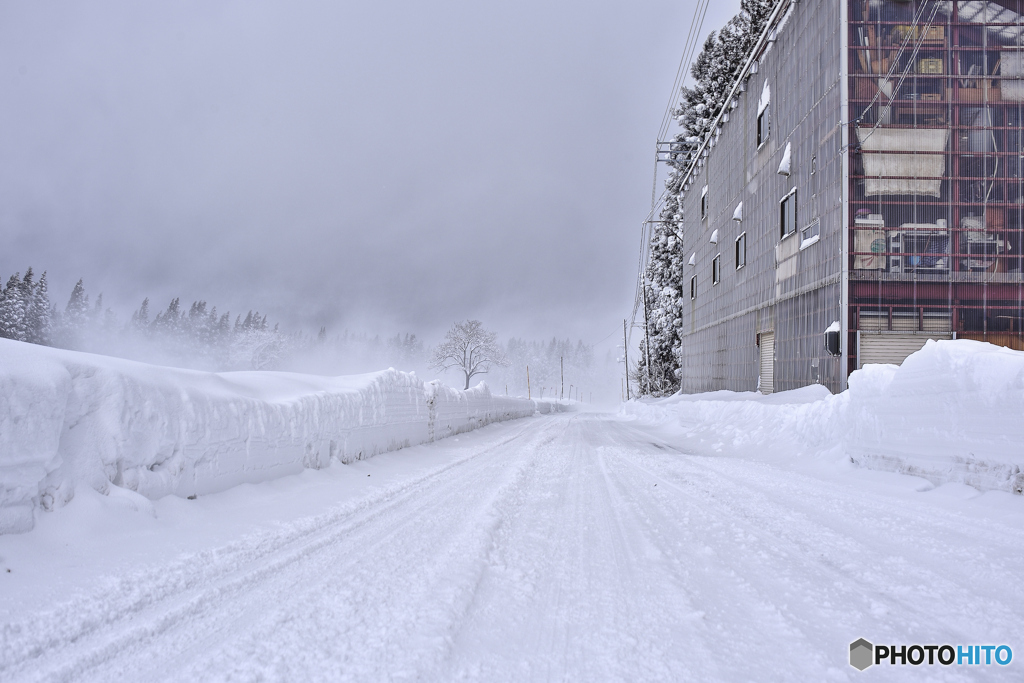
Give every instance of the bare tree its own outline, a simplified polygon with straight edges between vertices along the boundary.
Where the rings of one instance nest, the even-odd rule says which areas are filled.
[[[508,364],[504,353],[496,341],[496,335],[483,329],[481,322],[473,320],[456,323],[447,333],[444,341],[433,351],[431,367],[439,370],[458,369],[465,374],[465,389],[469,388],[471,378],[476,375],[487,373],[491,365],[504,366]]]

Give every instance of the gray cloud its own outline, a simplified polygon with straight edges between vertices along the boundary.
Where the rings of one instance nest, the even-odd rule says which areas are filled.
[[[78,276],[126,314],[146,295],[159,307],[173,296],[204,299],[233,310],[261,307],[290,327],[350,326],[384,333],[405,330],[434,335],[458,318],[480,317],[505,335],[582,337],[593,342],[612,330],[631,307],[640,221],[649,207],[653,141],[693,11],[693,2],[471,1],[409,2],[0,2],[0,205],[0,273],[32,266],[51,270],[54,298],[61,304]],[[705,28],[717,26],[739,6],[734,0],[711,10]]]

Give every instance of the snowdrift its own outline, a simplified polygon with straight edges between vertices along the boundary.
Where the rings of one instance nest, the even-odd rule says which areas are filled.
[[[932,341],[900,365],[870,365],[851,374],[848,391],[834,396],[820,385],[767,396],[753,393],[717,392],[695,395],[679,395],[651,403],[631,402],[623,411],[640,419],[684,430],[688,447],[708,453],[725,453],[742,448],[776,458],[832,452],[865,467],[916,475],[935,483],[958,482],[981,488],[1023,493],[1024,481],[1024,353],[975,341]]]
[[[0,534],[31,530],[36,508],[50,509],[71,500],[76,486],[85,485],[107,494],[112,484],[154,499],[167,495],[190,496],[220,491],[241,483],[267,480],[311,468],[323,468],[334,459],[344,463],[415,444],[425,443],[494,422],[533,415],[538,407],[530,400],[492,396],[484,383],[464,392],[393,370],[358,376],[334,378],[273,372],[209,373],[156,366],[0,339]]]

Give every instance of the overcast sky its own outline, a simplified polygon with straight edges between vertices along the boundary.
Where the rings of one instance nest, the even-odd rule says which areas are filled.
[[[410,331],[434,338],[456,319],[479,318],[503,336],[570,337],[596,342],[615,330],[632,307],[641,222],[650,206],[654,142],[694,11],[695,0],[438,0],[228,1],[0,0],[0,273],[48,269],[53,300],[62,308],[78,276],[124,318],[148,295],[159,310],[177,295],[187,304],[198,297],[235,312],[258,307],[290,329],[350,328],[381,334]],[[717,28],[738,9],[738,0],[714,1],[704,29]]]

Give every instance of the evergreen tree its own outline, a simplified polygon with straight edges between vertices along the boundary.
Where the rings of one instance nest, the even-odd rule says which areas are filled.
[[[195,351],[201,353],[209,350],[212,338],[212,328],[210,324],[210,315],[207,310],[207,303],[203,301],[196,301],[191,304],[185,325],[192,347]]]
[[[668,163],[672,169],[666,185],[665,202],[651,236],[650,259],[647,267],[645,292],[648,310],[648,350],[646,339],[642,344],[636,371],[637,385],[655,395],[673,394],[680,386],[678,351],[683,320],[683,304],[688,287],[685,266],[687,260],[682,238],[685,228],[682,210],[682,184],[696,158],[695,154],[700,145],[713,134],[712,124],[723,108],[742,67],[763,31],[767,21],[778,0],[741,0],[741,11],[719,31],[710,33],[691,69],[693,87],[683,87],[675,116],[682,130],[674,138]],[[645,365],[650,357],[650,387],[647,386],[648,369]]]
[[[89,307],[89,297],[85,293],[84,286],[81,278],[74,287],[65,310],[65,323],[68,330],[72,335],[78,334],[84,329],[87,318]]]
[[[176,297],[171,300],[166,311],[157,314],[152,325],[155,331],[169,337],[176,335],[181,331],[181,324],[180,299]]]
[[[149,314],[150,316],[149,307],[150,301],[148,297],[145,297],[139,309],[133,313],[132,320],[132,324],[136,330],[145,330],[150,325]]]
[[[22,281],[19,273],[11,276],[3,292],[3,296],[0,302],[0,335],[6,338],[21,341],[26,341],[25,311],[26,305]]]
[[[102,327],[104,320],[103,293],[100,293],[95,300],[91,315],[91,321],[95,329]]]
[[[28,274],[23,282],[26,286],[26,290],[32,290],[26,312],[27,341],[38,344],[49,345],[52,341],[51,304],[49,300],[47,275],[45,271],[34,285],[30,284]]]

